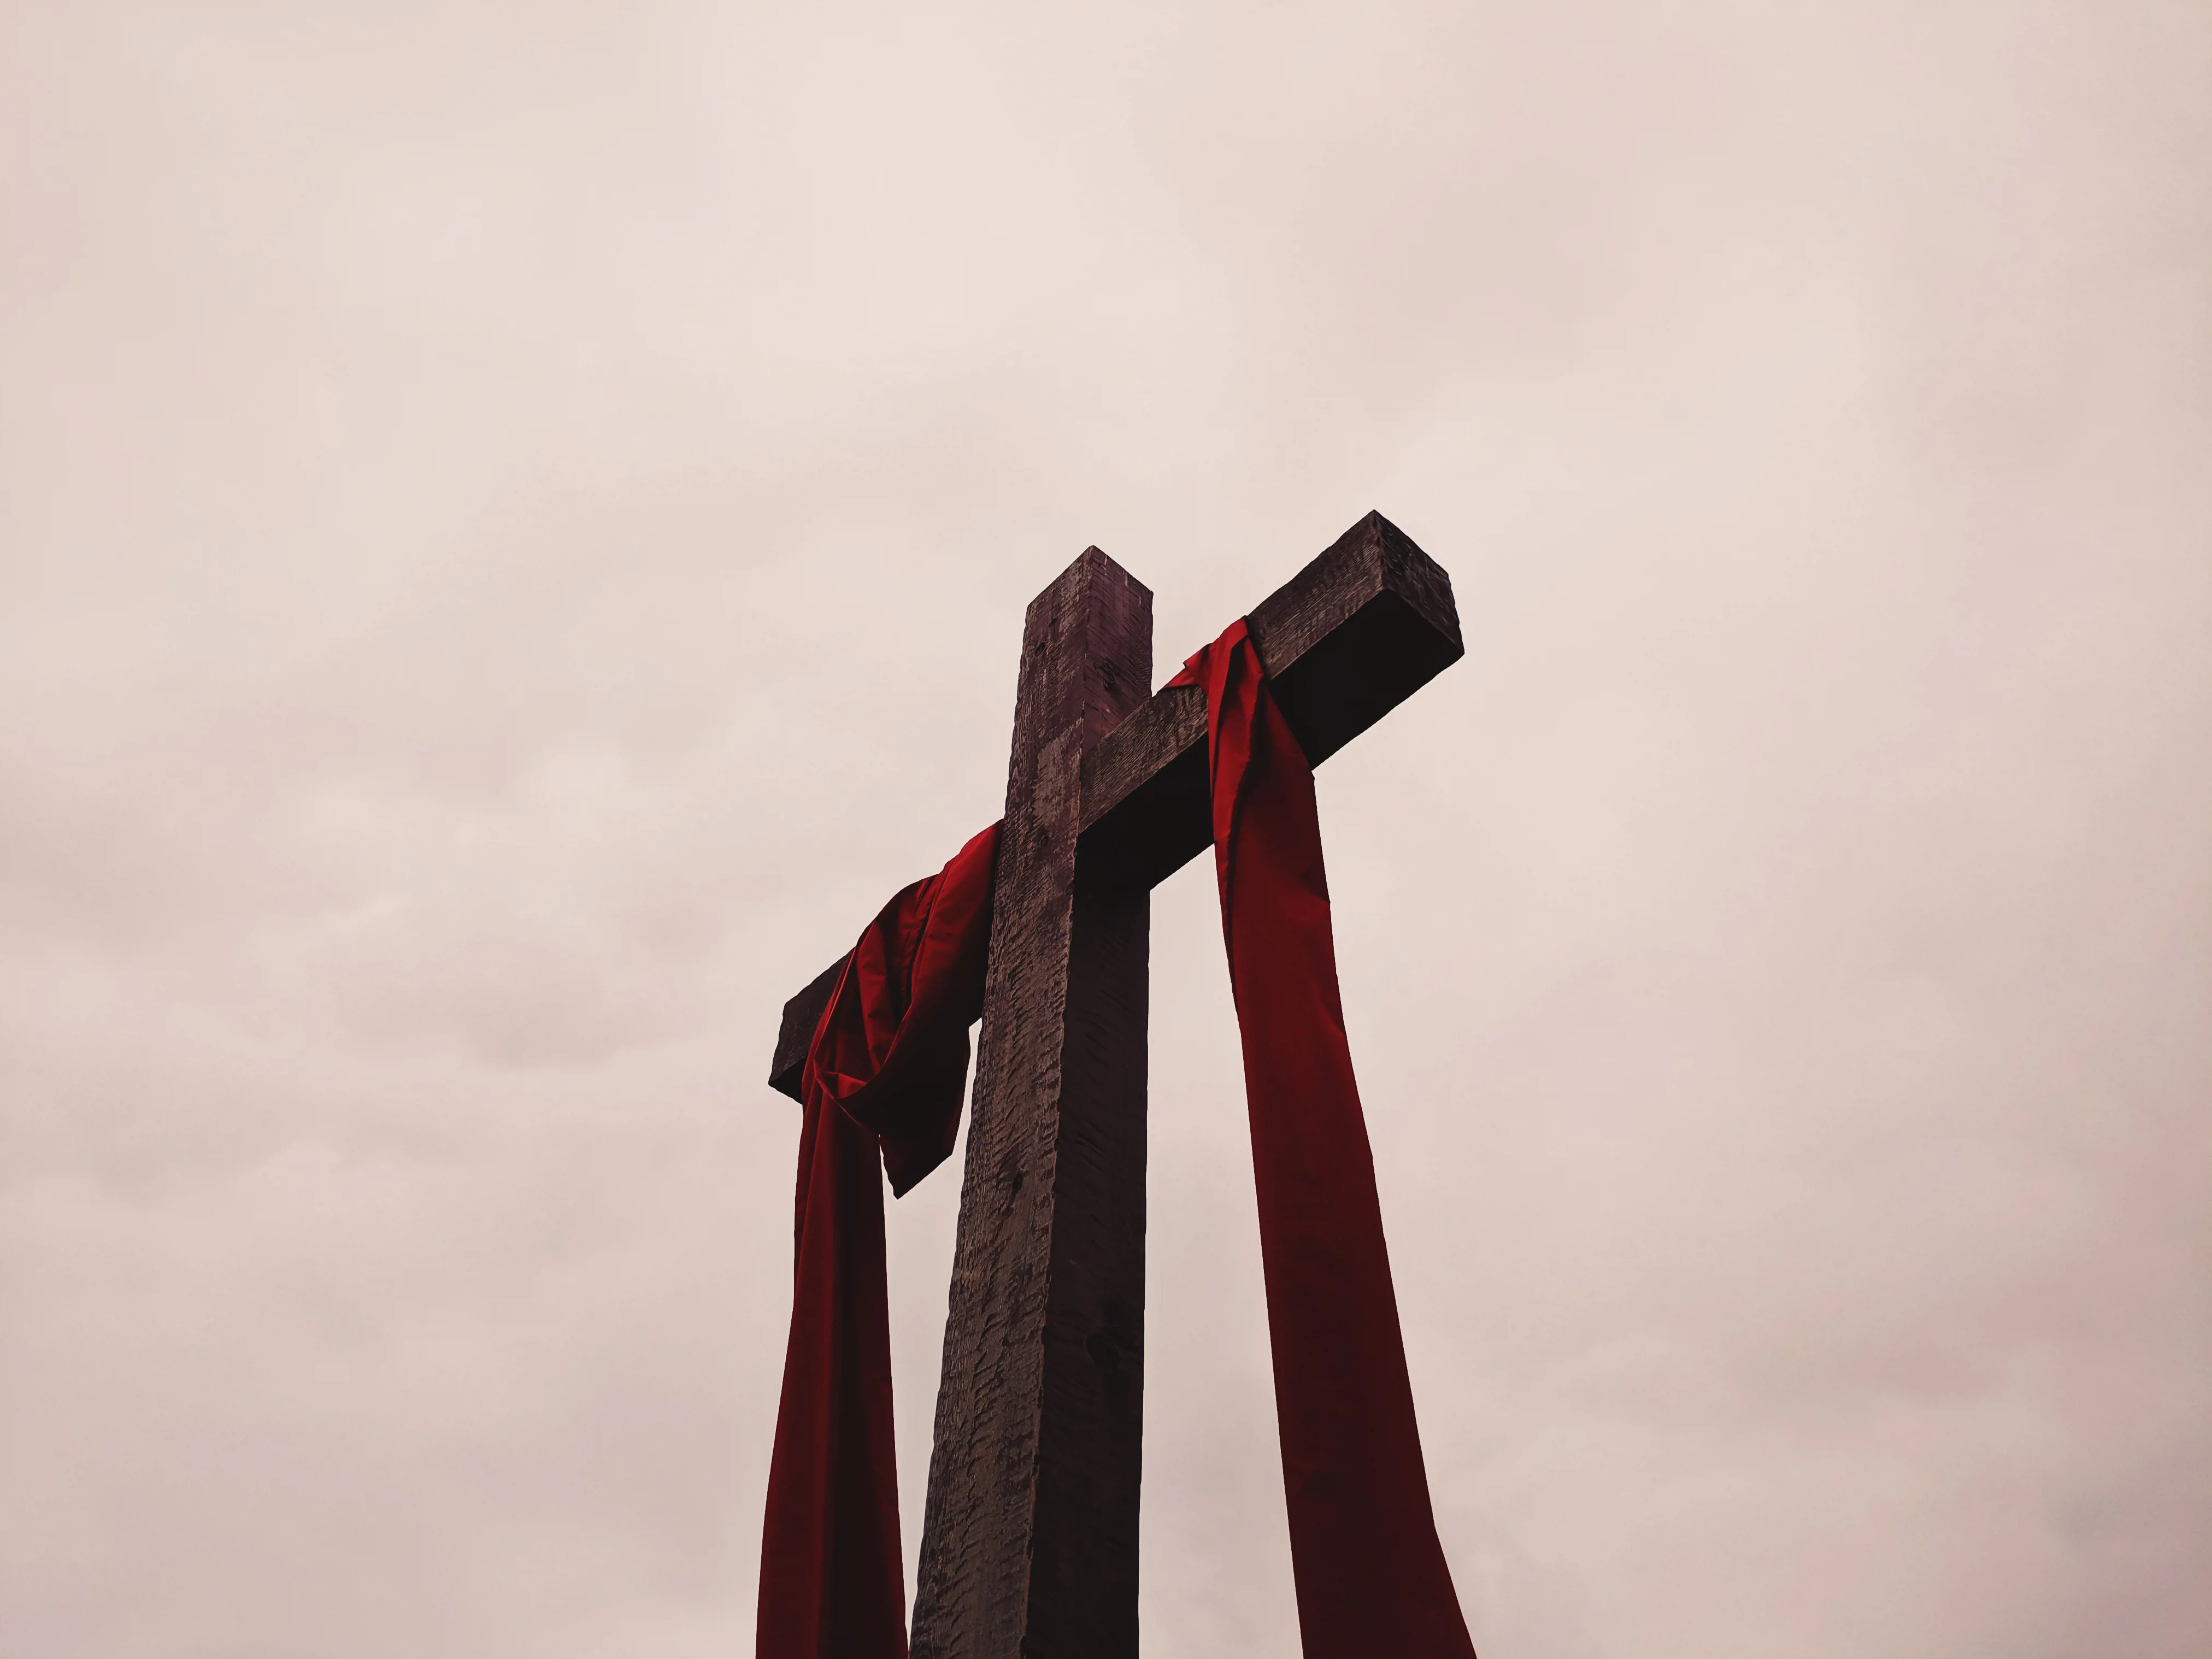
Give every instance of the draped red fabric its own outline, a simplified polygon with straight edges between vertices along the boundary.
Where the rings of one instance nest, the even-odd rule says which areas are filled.
[[[764,1520],[756,1651],[759,1659],[905,1659],[908,1651],[894,1447],[880,1163],[900,1194],[947,1157],[955,1140],[969,1055],[968,1028],[981,1012],[997,825],[972,839],[940,873],[903,890],[875,917],[850,954],[814,1034],[802,1077],[803,1118],[796,1191],[794,1298]]]
[[[1206,688],[1213,833],[1224,930],[1243,1048],[1279,1422],[1304,1659],[1474,1659],[1431,1512],[1366,1133],[1344,1027],[1311,771],[1241,620],[1188,663],[1176,682]],[[764,1525],[757,1652],[760,1659],[906,1659],[878,1160],[901,1194],[950,1154],[988,953],[995,826],[974,838],[940,874],[899,893],[860,936],[817,1028],[803,1075],[794,1303]]]
[[[1274,700],[1243,621],[1190,659],[1176,682],[1206,687],[1216,870],[1247,1079],[1275,1393],[1304,1659],[1474,1659],[1472,1645],[1436,1533],[1364,1124],[1344,1027],[1312,774],[1303,750]]]

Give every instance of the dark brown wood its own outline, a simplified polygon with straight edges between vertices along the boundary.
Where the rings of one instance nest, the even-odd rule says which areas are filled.
[[[1251,628],[1277,695],[1312,763],[1317,766],[1464,653],[1449,577],[1409,538],[1378,513],[1370,513],[1249,614]],[[1211,827],[1205,765],[1206,702],[1199,688],[1169,688],[1158,693],[1085,754],[1080,782],[1085,853],[1136,879],[1155,884],[1210,844]],[[834,982],[835,964],[787,1003],[769,1082],[795,1099],[805,1047]]]
[[[1318,766],[1464,653],[1449,576],[1380,513],[1370,513],[1248,615],[1250,629],[1279,702],[1312,764]],[[1212,842],[1206,767],[1206,705],[1198,687],[1165,687],[1086,757],[1084,769],[1084,841],[1088,852],[1154,885]]]
[[[994,913],[914,1619],[915,1659],[1132,1656],[1136,1653],[1138,1496],[1140,1464],[1146,1063],[1150,884],[1079,866],[1082,763],[1085,753],[1145,700],[1151,681],[1151,593],[1092,548],[1030,605],[1025,625],[1006,801],[994,885]]]
[[[812,1036],[845,963],[842,956],[787,1001],[784,1006],[769,1078],[770,1085],[794,1099],[801,1099],[800,1076]]]
[[[1151,593],[1091,548],[1031,605],[1025,625],[987,982],[914,1617],[915,1659],[1132,1659],[1137,1651],[1137,1540],[1142,1401],[1149,889],[1211,842],[1202,690],[1168,687],[1151,697]],[[1312,761],[1322,762],[1463,653],[1449,577],[1393,525],[1371,513],[1249,616],[1276,696]],[[787,1003],[769,1081],[796,1098],[804,1051],[837,975],[835,964]]]

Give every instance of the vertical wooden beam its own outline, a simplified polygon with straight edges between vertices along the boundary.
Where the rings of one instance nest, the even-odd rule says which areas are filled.
[[[1149,885],[1078,858],[1083,755],[1148,697],[1151,677],[1151,593],[1096,548],[1089,550],[1030,606],[1024,632],[990,952],[913,1626],[915,1659],[1135,1659],[1141,1415]]]

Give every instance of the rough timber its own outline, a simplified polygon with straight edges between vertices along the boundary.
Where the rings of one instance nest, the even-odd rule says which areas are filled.
[[[1151,695],[1151,592],[1094,547],[1030,605],[1024,630],[990,951],[914,1619],[915,1659],[1133,1659],[1137,1651],[1137,1538],[1142,1400],[1149,889],[1210,844],[1204,691],[1189,686]],[[1285,715],[1317,765],[1463,654],[1449,578],[1394,525],[1371,513],[1249,614],[1252,634]],[[805,1048],[836,975],[834,964],[786,1005],[769,1082],[795,1098]]]

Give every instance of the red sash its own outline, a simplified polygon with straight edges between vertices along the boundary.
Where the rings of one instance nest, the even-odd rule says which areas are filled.
[[[902,890],[878,915],[852,951],[813,1036],[801,1081],[804,1115],[798,1164],[794,1300],[768,1491],[757,1626],[757,1659],[904,1659],[908,1650],[896,1489],[880,1162],[901,1194],[946,1158],[955,1140],[969,1055],[968,1028],[981,1014],[997,825],[974,837],[939,874]]]
[[[1474,1659],[1432,1516],[1366,1135],[1344,1029],[1311,771],[1269,689],[1244,623],[1239,620],[1171,682],[1206,687],[1215,856],[1230,968],[1242,1034],[1292,1559],[1304,1659]],[[881,1197],[874,1148],[901,1194],[950,1152],[968,1058],[967,1025],[980,1014],[996,826],[973,840],[939,876],[902,891],[861,937],[816,1032],[803,1083],[796,1292],[763,1534],[757,1659],[904,1659],[907,1651],[893,1457]]]

